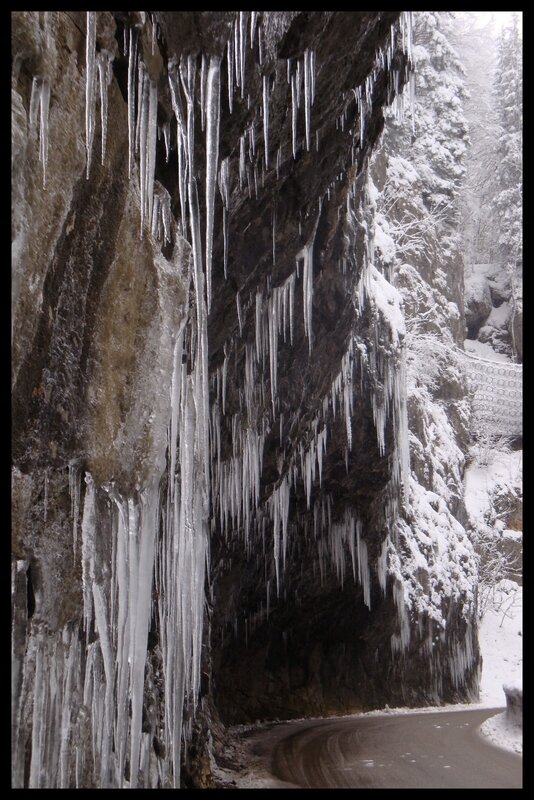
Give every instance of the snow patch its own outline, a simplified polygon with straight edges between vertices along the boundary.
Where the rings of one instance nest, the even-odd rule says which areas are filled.
[[[522,755],[523,751],[523,734],[522,727],[509,721],[505,711],[500,714],[491,717],[482,724],[478,732],[488,739],[495,745],[506,750]]]

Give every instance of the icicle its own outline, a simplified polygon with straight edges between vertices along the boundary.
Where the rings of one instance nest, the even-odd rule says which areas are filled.
[[[272,210],[272,247],[273,267],[276,263],[276,201],[273,201]]]
[[[263,29],[261,23],[258,27],[258,59],[260,68],[263,64]]]
[[[243,134],[240,138],[239,142],[240,144],[239,169],[239,182],[240,190],[242,189],[245,181],[246,176],[245,159],[245,135]]]
[[[255,11],[251,11],[250,34],[250,46],[253,50],[255,33],[256,20],[257,12]]]
[[[223,364],[222,375],[222,412],[224,417],[226,411],[226,391],[227,369],[228,361],[227,356],[225,351],[225,356]]]
[[[310,85],[311,101],[311,105],[315,104],[314,103],[315,97],[315,51],[311,49],[310,54],[310,60],[309,64],[310,76]]]
[[[186,138],[186,124],[185,117],[180,96],[178,72],[175,59],[170,59],[168,66],[168,78],[171,95],[171,100],[173,109],[177,122],[177,139],[178,183],[182,225],[182,234],[186,237],[187,225],[187,156],[185,140]]]
[[[255,151],[255,126],[253,121],[248,129],[249,135],[249,156],[251,163],[254,161]]]
[[[300,260],[303,260],[303,298],[304,320],[304,327],[309,343],[309,351],[311,354],[312,342],[312,328],[311,330],[312,314],[313,286],[313,249],[315,237],[321,213],[321,200],[318,215],[310,237],[305,246],[297,253],[296,258],[297,267]]]
[[[224,208],[229,210],[230,200],[230,188],[229,165],[229,158],[226,158],[221,161],[219,173],[219,188]]]
[[[133,531],[136,540],[134,553],[130,552],[130,589],[131,639],[130,643],[131,671],[131,704],[132,710],[130,760],[130,788],[137,788],[142,723],[143,691],[146,651],[150,617],[155,537],[157,526],[158,489],[156,485],[142,493],[140,514],[137,529]],[[134,540],[130,539],[130,548]]]
[[[43,189],[46,185],[46,176],[48,156],[48,123],[50,95],[50,85],[48,79],[43,79],[40,88],[40,144],[39,157],[43,167]]]
[[[96,44],[96,12],[87,11],[86,16],[87,23],[86,44],[86,153],[86,178],[89,178],[90,165],[95,123],[94,119],[95,113],[95,66]]]
[[[80,498],[80,474],[79,469],[74,462],[70,462],[68,467],[69,477],[69,493],[71,501],[71,515],[73,523],[73,555],[74,561],[76,560],[77,546],[77,533]]]
[[[246,51],[245,46],[247,21],[248,19],[247,12],[241,11],[239,13],[239,35],[240,65],[241,98],[244,99],[245,77],[245,69]]]
[[[203,52],[201,60],[200,96],[201,122],[201,129],[203,132],[205,128],[206,106],[206,90],[207,72],[208,66],[207,57]]]
[[[206,114],[206,275],[207,297],[207,309],[209,314],[211,306],[211,279],[213,239],[214,205],[218,165],[219,141],[220,95],[220,58],[216,56],[211,56],[209,66],[207,81]]]
[[[152,223],[154,178],[157,137],[157,84],[147,76],[145,66],[140,62],[140,72],[144,77],[142,81],[142,94],[139,98],[139,134],[140,168],[141,220],[140,234],[142,239],[144,226]]]
[[[96,525],[95,492],[94,483],[89,473],[86,473],[85,480],[87,486],[85,495],[82,522],[82,583],[84,607],[84,630],[89,633],[92,617],[92,585],[94,578],[94,549],[95,545],[94,538]]]
[[[113,75],[112,68],[113,60],[113,56],[108,50],[102,50],[96,55],[100,88],[102,140],[101,147],[101,162],[104,166],[105,160],[107,137],[108,103],[108,88],[111,83]]]
[[[29,127],[30,135],[36,135],[37,127],[37,117],[39,112],[41,100],[41,92],[42,78],[38,76],[35,76],[32,81],[32,88],[30,101],[29,120]]]
[[[45,524],[47,520],[48,506],[49,481],[49,470],[47,466],[44,470],[44,490],[43,513],[43,520]]]
[[[169,60],[168,67],[168,79],[171,96],[172,107],[177,121],[182,131],[185,133],[186,129],[186,121],[180,95],[178,69],[178,68],[175,58]]]
[[[219,173],[219,188],[223,204],[223,255],[224,277],[227,278],[228,250],[229,209],[230,205],[230,188],[229,165],[229,158],[225,158],[221,163]]]
[[[233,111],[233,93],[234,71],[234,52],[231,37],[227,44],[227,66],[228,78],[227,82],[228,86],[228,96],[229,110],[232,115]]]
[[[292,146],[293,158],[296,159],[297,145],[297,95],[296,78],[295,74],[292,74],[291,79],[292,108]]]
[[[291,346],[293,343],[294,317],[294,291],[295,281],[296,277],[294,272],[289,279],[289,310],[290,318],[289,316],[290,326],[290,340]]]
[[[131,178],[134,160],[135,132],[135,82],[137,55],[137,38],[138,34],[136,29],[130,27],[129,36],[128,67],[128,125],[129,147],[128,176]]]
[[[163,187],[159,187],[158,193],[159,209],[159,213],[163,230],[164,243],[171,243],[172,239],[171,232],[171,199],[169,194]]]
[[[309,153],[310,148],[311,132],[311,84],[310,51],[306,48],[304,55],[304,90],[305,112],[305,124],[306,144],[306,148]]]
[[[163,132],[165,148],[165,152],[166,164],[169,160],[170,148],[170,122],[166,121],[163,125]]]
[[[264,138],[265,169],[268,169],[269,136],[269,79],[267,75],[263,75],[263,116]]]
[[[240,300],[239,291],[236,294],[236,301],[238,320],[240,337],[242,337],[243,329],[242,316]]]
[[[377,572],[379,584],[383,594],[385,597],[386,591],[387,567],[388,553],[388,538],[386,538],[383,543],[380,555],[377,562]]]
[[[157,81],[149,80],[149,95],[148,124],[146,148],[146,159],[147,163],[146,172],[146,194],[148,206],[147,207],[147,219],[151,220],[153,205],[153,193],[156,153],[157,137]]]
[[[255,333],[256,355],[257,360],[259,364],[263,354],[261,332],[262,301],[262,296],[261,292],[256,292],[255,313]]]
[[[156,42],[157,24],[153,18],[152,22],[151,39],[151,51],[153,57],[155,53]]]
[[[275,415],[275,402],[277,391],[277,365],[278,343],[278,319],[277,315],[278,311],[276,302],[270,301],[268,308],[269,355],[270,363],[270,373],[271,395],[273,410],[273,418]]]
[[[366,543],[361,537],[361,524],[358,519],[356,527],[357,543],[358,565],[358,573],[360,585],[362,586],[364,597],[364,602],[370,610],[371,609],[370,586],[370,575],[368,562],[367,547]]]

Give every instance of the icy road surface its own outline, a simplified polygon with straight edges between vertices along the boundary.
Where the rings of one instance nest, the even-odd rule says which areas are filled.
[[[477,710],[367,717],[358,717],[300,722],[288,729],[290,733],[277,743],[273,753],[272,772],[287,786],[328,788],[522,788],[522,758],[488,743],[477,731],[484,720],[500,711],[488,708]]]

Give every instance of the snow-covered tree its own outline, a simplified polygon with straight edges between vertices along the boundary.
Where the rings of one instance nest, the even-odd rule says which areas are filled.
[[[464,259],[469,272],[472,264],[493,263],[497,257],[497,242],[498,236],[493,198],[496,190],[499,170],[498,142],[499,126],[497,110],[494,102],[493,91],[496,57],[496,37],[492,20],[488,20],[481,26],[479,15],[474,12],[463,12],[457,15],[452,40],[465,69],[467,94],[464,104],[464,110],[468,125],[470,143],[465,160],[466,173],[460,199],[461,226],[460,231]]]
[[[446,217],[452,225],[457,219],[457,207],[455,203],[465,171],[464,159],[467,146],[467,126],[463,108],[465,93],[463,69],[457,55],[450,42],[450,33],[454,18],[451,13],[430,11],[416,13],[414,57],[416,62],[416,115],[412,158],[423,180],[423,198],[430,211],[447,210]]]
[[[510,26],[502,31],[499,42],[495,84],[495,99],[500,127],[498,145],[499,162],[498,191],[495,198],[495,203],[500,223],[499,240],[502,261],[506,264],[514,264],[522,258],[522,47],[517,16],[514,15]]]
[[[499,42],[494,94],[500,128],[498,142],[499,167],[497,189],[494,199],[499,231],[498,242],[500,259],[503,266],[509,274],[511,286],[511,303],[514,316],[521,307],[522,297],[521,281],[522,271],[522,42],[519,29],[518,17],[514,14],[511,24],[502,31]],[[514,351],[517,352],[517,343],[515,339],[515,327],[512,320],[511,329]]]
[[[463,339],[463,325],[461,320],[462,282],[457,276],[463,272],[459,230],[460,193],[465,173],[465,160],[468,144],[468,127],[463,108],[466,95],[464,70],[452,43],[452,35],[455,19],[451,12],[414,12],[415,97],[412,107],[407,110],[405,120],[398,120],[392,112],[387,119],[380,156],[386,167],[377,169],[377,186],[381,193],[378,203],[378,225],[394,241],[389,253],[394,252],[397,265],[397,281],[400,288],[405,288],[405,305],[408,318],[427,311],[437,303],[437,313],[429,313],[427,330],[451,329],[456,340]],[[409,285],[409,274],[422,276],[427,285],[428,297],[421,305],[421,295],[414,285]],[[380,246],[384,262],[390,256]]]

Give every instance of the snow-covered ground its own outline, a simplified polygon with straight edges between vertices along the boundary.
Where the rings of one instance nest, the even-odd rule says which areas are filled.
[[[466,339],[464,342],[464,350],[469,353],[482,358],[494,361],[510,362],[511,360],[507,354],[496,352],[491,346],[490,344],[481,342],[478,340],[472,340]]]
[[[522,467],[523,455],[522,451],[503,452],[491,450],[486,447],[487,452],[481,452],[467,468],[465,476],[465,501],[466,509],[472,523],[482,522],[485,514],[489,507],[489,496],[498,484],[507,484],[522,483]]]
[[[522,587],[513,581],[504,579],[496,584],[488,602],[480,627],[479,640],[483,661],[480,695],[480,703],[487,707],[507,705],[503,685],[522,686]],[[522,483],[522,451],[510,452],[491,451],[482,454],[466,469],[465,484],[465,499],[466,509],[472,524],[483,524],[489,508],[489,498],[497,485],[517,485]],[[522,728],[508,721],[505,712],[488,719],[481,727],[480,732],[490,739],[492,743],[518,753],[522,753]],[[518,531],[506,530],[497,518],[494,523],[497,534],[504,538],[519,540],[523,535]]]

